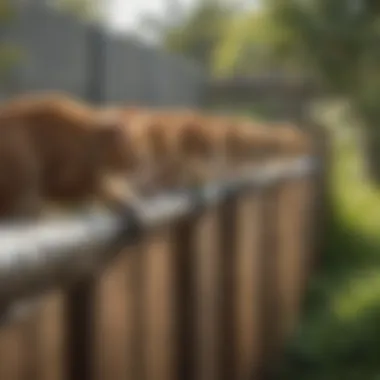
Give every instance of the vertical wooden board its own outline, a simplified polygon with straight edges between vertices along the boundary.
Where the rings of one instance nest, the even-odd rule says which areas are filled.
[[[227,380],[236,378],[236,303],[236,280],[235,276],[237,239],[238,226],[237,219],[238,200],[236,197],[230,198],[221,203],[218,209],[219,216],[220,240],[220,280],[219,284],[220,290],[220,308],[218,312],[220,325],[219,336],[220,370],[220,379]]]
[[[151,234],[144,243],[145,248],[144,269],[145,288],[144,299],[144,325],[145,343],[144,347],[145,355],[145,371],[147,380],[167,380],[174,379],[175,375],[175,363],[174,359],[175,351],[175,335],[173,273],[173,250],[170,229],[166,226]]]
[[[300,262],[301,258],[298,246],[299,235],[301,232],[298,225],[299,215],[299,199],[296,198],[296,193],[294,183],[286,183],[281,188],[279,218],[279,242],[278,269],[280,300],[281,304],[280,309],[281,320],[279,321],[281,325],[280,331],[282,337],[286,337],[289,333],[295,320],[295,317],[298,311],[297,294],[298,291],[297,286],[300,269]]]
[[[40,364],[39,360],[41,352],[40,342],[39,319],[44,299],[41,297],[38,302],[32,301],[23,301],[14,304],[7,317],[8,319],[0,329],[0,379],[27,379],[33,380],[40,376]]]
[[[0,379],[5,380],[23,380],[23,376],[25,368],[23,363],[24,357],[22,330],[19,323],[2,327],[0,331]]]
[[[305,278],[307,267],[307,257],[308,253],[306,247],[308,207],[307,207],[309,192],[308,186],[306,180],[300,180],[292,183],[288,183],[283,186],[281,195],[279,215],[279,229],[280,249],[278,267],[280,299],[281,303],[281,330],[284,337],[288,336],[293,330],[297,322],[300,311],[302,296],[305,289]]]
[[[63,328],[64,324],[63,314],[64,301],[62,292],[57,290],[52,292],[45,297],[38,314],[36,351],[38,351],[37,358],[37,376],[38,380],[66,380],[64,361],[64,332]]]
[[[218,215],[215,209],[211,209],[202,216],[197,225],[196,236],[194,283],[196,287],[195,294],[196,309],[194,313],[196,319],[196,366],[196,378],[200,380],[215,380],[219,379],[218,368],[220,367],[218,361],[218,314],[220,300],[219,287],[219,268],[220,252],[218,230]]]
[[[30,303],[20,304],[20,307],[24,309],[16,318],[17,322],[16,322],[19,326],[22,342],[22,355],[23,379],[38,380],[41,374],[41,367],[42,363],[41,358],[41,341],[40,320],[42,309],[46,301],[46,296],[43,297],[35,303],[33,301]]]
[[[96,320],[96,337],[97,343],[96,347],[97,355],[95,372],[99,380],[116,379],[114,380],[125,379],[137,380],[133,371],[135,357],[132,345],[135,324],[133,302],[135,286],[133,282],[133,272],[136,268],[138,250],[131,248],[120,254],[103,274],[99,281],[97,311],[95,316]]]
[[[41,308],[44,304],[45,298],[43,297],[37,300],[29,300],[15,303],[9,315],[8,326],[3,327],[4,335],[0,337],[0,367],[5,367],[4,372],[12,373],[11,378],[32,380],[40,378],[41,372],[40,362],[41,352],[41,347],[40,343],[41,333],[39,329],[40,323]],[[7,378],[5,374],[3,378]]]
[[[259,272],[260,268],[259,245],[260,224],[259,201],[257,197],[252,195],[241,198],[238,203],[238,232],[236,258],[236,272],[235,276],[236,280],[236,325],[237,371],[237,379],[251,379],[254,367],[256,367],[260,347],[258,346],[259,336],[259,280]]]
[[[279,219],[279,213],[280,187],[276,184],[268,188],[263,189],[260,193],[259,209],[260,209],[259,227],[260,233],[259,266],[258,278],[259,284],[259,339],[258,339],[260,347],[259,354],[259,360],[257,368],[257,378],[263,378],[272,377],[275,369],[274,365],[279,353],[281,315],[280,310],[281,304],[279,286],[279,275],[278,271],[279,265],[279,247],[282,243],[279,239],[279,233],[278,229]]]

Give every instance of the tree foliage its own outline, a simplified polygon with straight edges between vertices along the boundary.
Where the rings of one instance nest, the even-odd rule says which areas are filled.
[[[293,35],[290,35],[291,31],[276,23],[267,10],[260,10],[239,14],[231,21],[215,51],[213,59],[213,65],[214,71],[217,76],[228,76],[232,74],[245,75],[269,70],[274,71],[280,71],[286,68],[289,70],[294,67],[298,61],[294,60],[294,56],[288,52],[289,48],[289,41],[293,41]]]
[[[10,1],[8,0],[0,0],[0,27],[1,27],[8,24],[10,22],[14,15],[14,10]]]
[[[22,57],[22,52],[20,48],[14,44],[2,40],[0,43],[0,81],[3,82],[10,73],[14,66],[19,62]],[[12,2],[9,0],[0,0],[0,29],[2,32],[10,25],[13,20],[15,16],[15,11]]]
[[[199,0],[191,10],[181,9],[175,8],[175,14],[168,13],[165,17],[158,17],[152,14],[145,14],[139,26],[145,33],[154,34],[161,43],[167,50],[190,58],[200,63],[207,69],[212,69],[215,52],[225,34],[226,29],[229,28],[231,21],[240,9],[240,5],[237,1],[215,0]]]
[[[367,165],[370,177],[376,184],[380,183],[380,129],[378,128],[380,116],[380,2],[372,0],[358,0],[354,1],[340,0],[268,0],[266,4],[273,20],[284,28],[291,30],[296,38],[291,39],[292,53],[295,57],[303,60],[324,85],[326,90],[333,94],[344,98],[350,102],[352,111],[361,119],[365,132]]]
[[[99,20],[101,17],[101,8],[102,0],[57,0],[56,5],[59,9],[74,15],[84,20]]]
[[[199,3],[194,10],[188,16],[180,26],[170,29],[165,37],[165,46],[171,51],[181,53],[196,60],[209,69],[213,53],[221,38],[225,29],[228,25],[234,11],[233,7],[217,0],[208,0]]]
[[[268,0],[270,13],[273,20],[284,28],[293,32],[293,38],[288,42],[292,46],[291,53],[310,67],[325,85],[327,89],[337,94],[350,97],[357,103],[367,103],[374,93],[380,91],[379,83],[380,45],[380,9],[375,2],[368,0],[353,1],[339,0],[332,1],[326,0]],[[281,48],[281,44],[275,48]]]

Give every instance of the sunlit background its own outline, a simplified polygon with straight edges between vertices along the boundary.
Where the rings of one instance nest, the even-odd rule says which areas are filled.
[[[150,105],[179,105],[204,109],[209,107],[225,112],[244,113],[258,118],[287,117],[295,112],[302,120],[315,121],[331,136],[329,156],[328,191],[328,210],[324,224],[327,235],[319,269],[311,281],[301,321],[282,356],[283,364],[278,380],[378,380],[380,376],[380,70],[380,2],[367,0],[235,0],[18,0],[0,0],[0,19],[3,44],[0,48],[1,93],[4,98],[22,92],[49,88],[64,90],[89,99],[105,102],[133,102]],[[42,25],[24,12],[21,21],[11,11],[14,7],[42,7],[46,4],[69,16],[69,21],[54,16],[44,17]],[[252,90],[264,77],[266,83],[286,82],[292,88],[285,93],[279,90],[269,99]],[[100,25],[107,29],[107,33],[92,34],[82,25]],[[293,90],[301,87],[296,103],[292,103]],[[106,36],[107,44],[99,44],[99,35]],[[302,110],[297,108],[302,99]],[[211,96],[204,100],[210,89]]]

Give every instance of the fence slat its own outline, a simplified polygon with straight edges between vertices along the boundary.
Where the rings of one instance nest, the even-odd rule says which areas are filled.
[[[235,379],[242,380],[252,379],[254,368],[257,363],[260,346],[258,341],[260,328],[259,323],[259,297],[260,285],[259,281],[260,271],[260,252],[259,248],[260,226],[260,201],[258,195],[254,194],[240,197],[238,204],[236,265],[235,270],[236,290],[235,307],[237,315],[236,321],[237,374]]]
[[[218,346],[219,342],[218,329],[218,309],[220,302],[219,282],[220,250],[220,238],[218,228],[218,210],[214,207],[205,211],[198,223],[196,231],[196,248],[195,257],[196,265],[194,282],[195,282],[197,298],[196,311],[197,324],[196,329],[197,346],[196,351],[197,357],[196,380],[218,380],[220,377],[218,370],[220,363],[218,355]]]
[[[40,342],[41,334],[39,322],[39,318],[41,315],[41,308],[37,306],[35,310],[32,304],[31,306],[30,315],[24,315],[20,316],[20,329],[22,333],[22,341],[23,361],[22,365],[23,369],[23,379],[28,380],[38,380],[41,374],[41,369],[40,365],[41,361],[41,351]]]
[[[64,362],[64,333],[63,329],[64,323],[63,315],[64,309],[64,299],[62,291],[53,291],[46,297],[46,301],[41,306],[41,310],[39,314],[38,327],[38,339],[36,348],[39,352],[38,359],[38,373],[37,380],[66,380]]]
[[[194,237],[196,220],[192,216],[179,221],[175,226],[173,231],[174,235],[174,275],[175,273],[174,285],[176,292],[175,299],[177,354],[177,380],[193,380],[195,375],[195,351],[196,347],[195,334],[196,330],[195,323],[195,311],[196,299],[194,277]]]
[[[96,291],[97,285],[95,280],[91,278],[78,283],[68,290],[66,297],[66,328],[65,333],[67,337],[66,358],[67,371],[69,380],[95,380],[94,367],[95,329],[94,322],[94,318],[96,311],[95,303],[96,301]]]
[[[0,378],[6,380],[24,380],[25,367],[23,361],[25,352],[23,348],[24,339],[22,334],[23,330],[19,323],[15,323],[5,327],[0,330]]]
[[[257,375],[260,380],[265,380],[271,378],[274,369],[273,360],[276,356],[279,334],[278,319],[280,315],[279,310],[280,305],[277,273],[278,253],[278,247],[280,243],[278,240],[278,218],[279,196],[281,189],[281,184],[267,189],[261,193],[261,210],[260,233],[261,237],[260,256],[260,336],[259,340],[261,349],[259,365],[257,369]]]
[[[134,248],[124,250],[122,254],[112,261],[105,272],[100,277],[96,295],[97,303],[94,317],[96,330],[96,378],[99,380],[114,379],[141,379],[133,372],[134,352],[133,348],[135,329],[135,313],[138,311],[134,307],[134,297],[141,295],[135,292],[136,288],[133,275],[135,271],[137,261],[141,259],[139,250]]]
[[[58,380],[65,379],[65,369],[63,363],[64,350],[63,325],[62,292],[54,290],[30,302],[26,302],[19,305],[25,310],[21,310],[21,325],[20,329],[22,333],[24,357],[24,378],[27,380]]]
[[[281,308],[281,319],[277,322],[280,325],[282,338],[285,339],[289,337],[296,325],[301,306],[307,278],[308,274],[308,269],[310,249],[310,234],[308,230],[310,226],[306,213],[310,207],[310,183],[305,179],[285,183],[281,192],[278,218],[279,228],[279,236],[278,238],[281,243],[279,247],[278,262],[278,270],[277,274],[279,281],[279,285]]]
[[[175,351],[175,328],[173,268],[173,242],[171,238],[171,234],[170,227],[163,227],[152,233],[147,239],[145,246],[145,264],[144,268],[145,284],[145,290],[144,297],[145,305],[143,318],[145,335],[145,363],[147,379],[152,380],[174,380],[176,375],[174,355]]]
[[[146,342],[145,316],[146,310],[146,256],[147,244],[143,240],[135,249],[129,263],[127,263],[128,268],[125,273],[127,284],[127,291],[130,302],[129,306],[130,310],[126,310],[131,322],[127,328],[127,332],[126,339],[129,343],[128,347],[129,353],[130,378],[133,380],[147,380],[147,372],[145,356]]]
[[[220,312],[220,351],[221,369],[220,367],[221,378],[226,380],[235,379],[236,373],[236,343],[235,338],[236,336],[235,325],[236,316],[234,307],[235,287],[235,260],[236,248],[237,226],[236,222],[237,214],[237,203],[235,198],[230,198],[221,204],[219,218],[220,228],[221,250],[220,282],[221,300],[219,314]]]

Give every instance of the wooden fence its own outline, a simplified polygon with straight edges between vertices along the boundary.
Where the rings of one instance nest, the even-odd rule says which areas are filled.
[[[131,220],[132,215],[112,215],[94,211],[64,220],[27,226],[7,226],[0,230],[0,298],[3,312],[3,324],[0,331],[0,380],[88,380],[92,379],[113,380],[198,380],[267,379],[274,367],[284,342],[296,324],[303,295],[312,264],[318,186],[321,172],[320,157],[306,157],[278,165],[260,166],[241,178],[222,183],[211,184],[199,192],[183,191],[147,200],[145,210],[138,219]],[[36,296],[40,297],[28,311],[16,316],[16,305],[8,318],[6,312],[15,300],[29,299]]]

